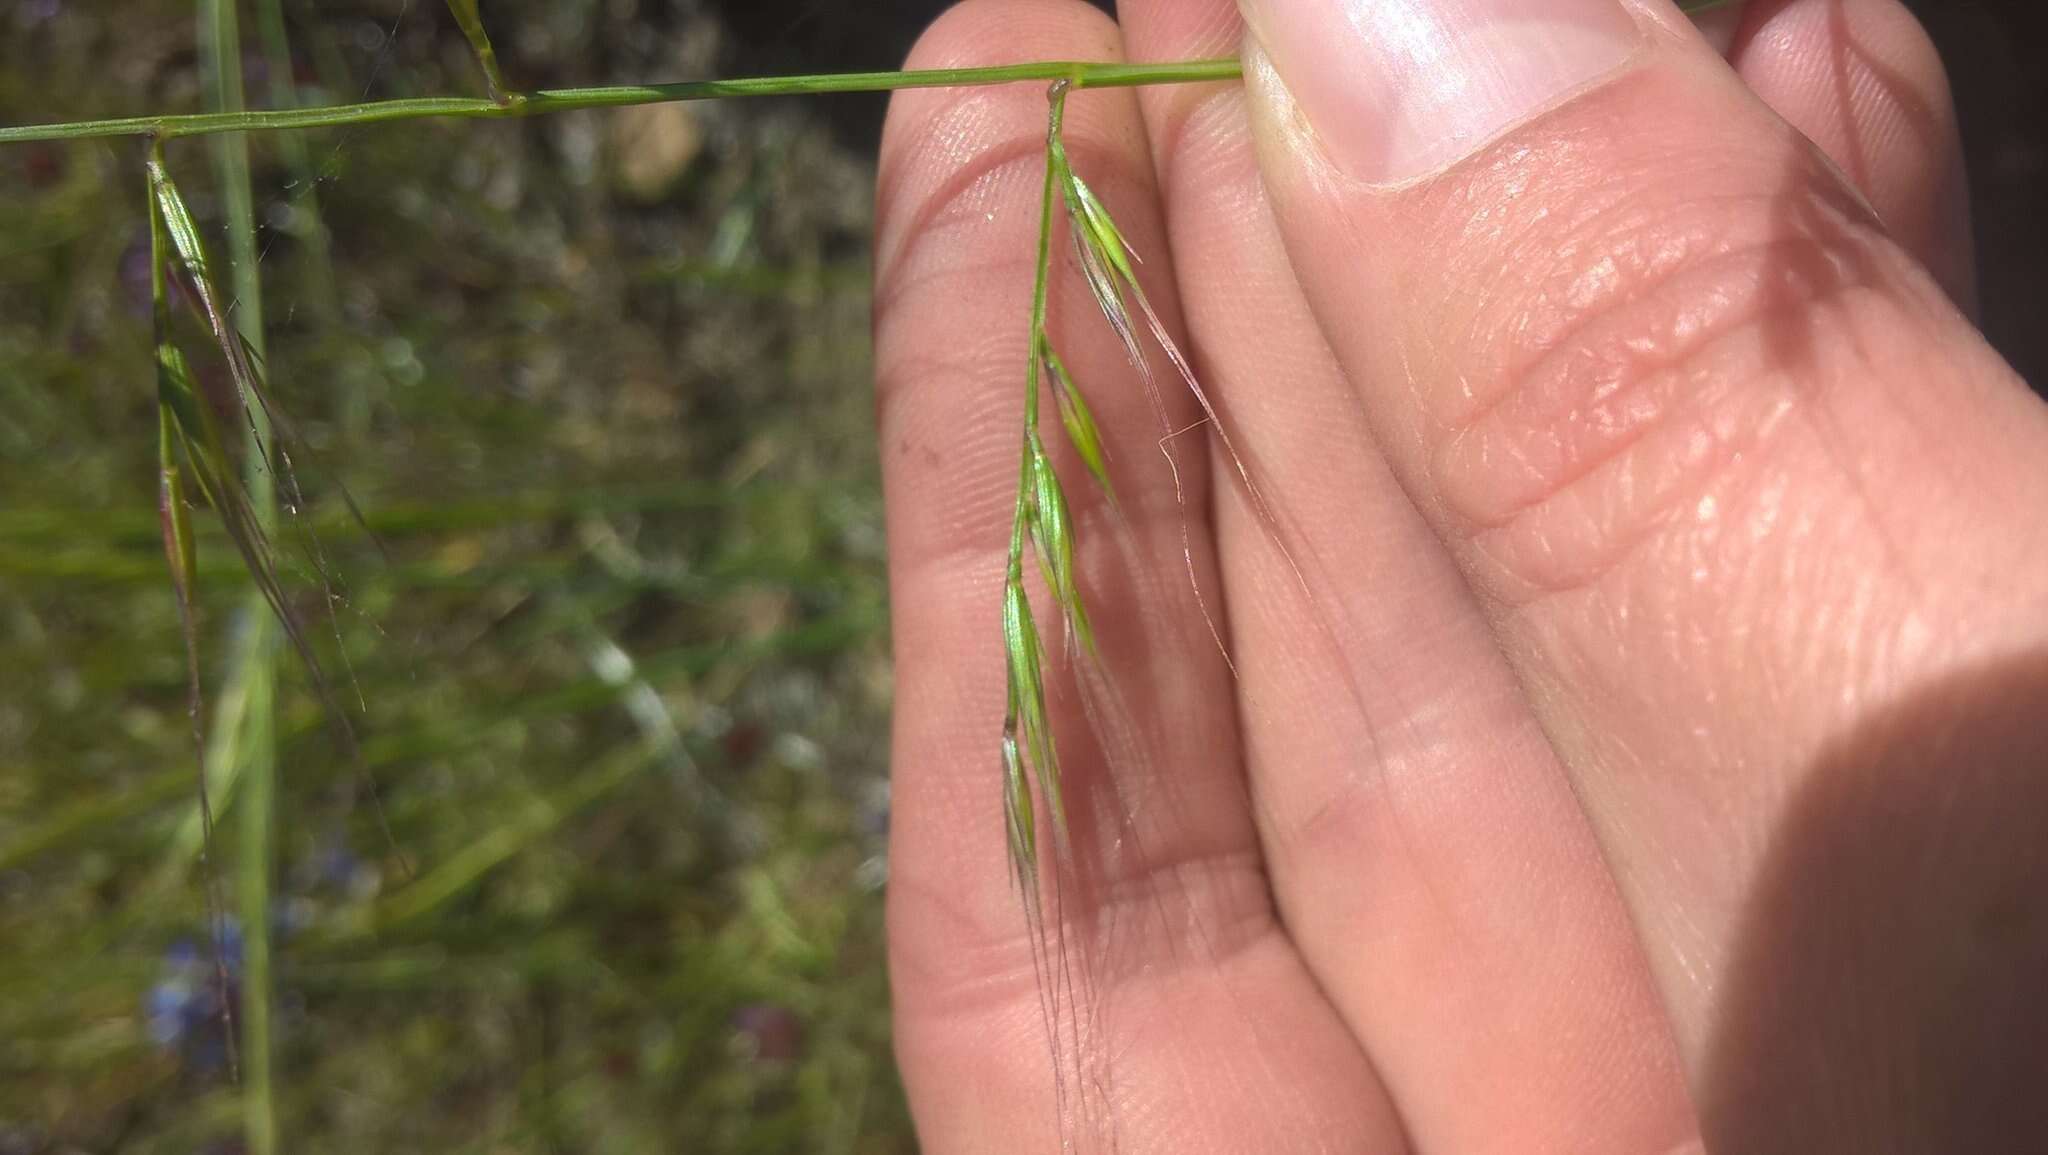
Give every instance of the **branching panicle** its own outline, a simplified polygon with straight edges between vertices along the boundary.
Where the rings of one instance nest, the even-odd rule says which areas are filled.
[[[1148,368],[1130,303],[1136,301],[1153,335],[1177,364],[1181,361],[1146,300],[1135,274],[1138,258],[1102,201],[1075,171],[1063,139],[1065,106],[1074,85],[1062,80],[1051,87],[1036,277],[1031,309],[1020,471],[1005,593],[1005,647],[1009,669],[1010,705],[1004,732],[1004,795],[1014,875],[1021,884],[1038,876],[1032,794],[1026,784],[1034,782],[1051,812],[1056,835],[1066,829],[1055,738],[1045,727],[1043,659],[1049,648],[1039,640],[1023,580],[1026,545],[1033,553],[1070,645],[1059,650],[1092,662],[1100,657],[1079,574],[1076,527],[1071,505],[1040,429],[1041,392],[1051,390],[1067,442],[1113,510],[1117,505],[1102,434],[1083,391],[1054,347],[1048,328],[1048,304],[1056,207],[1063,207],[1078,266],[1097,305],[1141,373]]]

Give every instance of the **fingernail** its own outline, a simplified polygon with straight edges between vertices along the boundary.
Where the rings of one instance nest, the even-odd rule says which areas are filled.
[[[1252,33],[1332,161],[1361,181],[1393,184],[1439,171],[1626,62],[1643,38],[1634,21],[1616,0],[1239,0]]]

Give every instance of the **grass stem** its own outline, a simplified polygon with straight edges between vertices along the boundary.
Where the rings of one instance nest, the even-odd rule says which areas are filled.
[[[187,137],[249,131],[281,131],[436,118],[497,119],[585,109],[730,98],[891,91],[916,88],[987,86],[1029,81],[1048,82],[1064,80],[1074,89],[1240,80],[1243,68],[1236,58],[1144,64],[1060,61],[1033,62],[995,67],[847,73],[693,81],[659,85],[595,87],[508,94],[502,103],[485,98],[429,97],[327,106],[134,117],[0,128],[0,144],[129,136]]]
[[[1058,193],[1057,173],[1053,163],[1047,162],[1042,195],[1029,333],[1029,345],[1024,408],[1024,441],[1019,489],[1008,559],[1011,580],[1021,580],[1034,473],[1031,443],[1038,429],[1041,368],[1046,337],[1051,265],[1051,240]],[[1052,93],[1049,141],[1057,141],[1062,130],[1065,99],[1064,89]]]
[[[489,93],[493,100],[501,104],[507,101],[510,89],[505,82],[494,49],[481,21],[478,0],[448,0],[448,6],[468,40],[484,76]]]
[[[270,916],[276,782],[275,703],[279,632],[264,596],[252,591],[240,614],[242,633],[221,700],[241,699],[242,711],[215,722],[235,728],[234,734],[217,733],[208,753],[221,752],[226,774],[239,785],[237,888],[242,943],[240,1039],[243,1138],[250,1155],[274,1155],[278,1148],[269,1009],[272,1002]],[[234,133],[217,136],[211,143],[226,220],[235,327],[259,362],[264,358],[264,324],[247,137]],[[241,38],[235,0],[198,0],[199,42],[207,104],[223,116],[245,111]],[[248,403],[244,487],[258,525],[266,533],[276,525],[276,504],[267,415],[262,406]]]

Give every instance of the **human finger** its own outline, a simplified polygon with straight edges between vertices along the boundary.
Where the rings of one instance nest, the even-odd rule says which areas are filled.
[[[892,104],[884,145],[878,210],[876,358],[889,530],[897,689],[889,922],[898,1055],[925,1148],[935,1151],[1055,1150],[1072,1143],[1125,1150],[1346,1149],[1399,1136],[1362,1054],[1317,991],[1273,914],[1243,792],[1227,670],[1199,621],[1190,582],[1214,590],[1201,462],[1184,464],[1184,507],[1167,484],[1139,484],[1129,470],[1158,464],[1159,419],[1079,279],[1060,261],[1052,303],[1061,355],[1088,395],[1122,486],[1128,549],[1119,554],[1117,518],[1071,483],[1086,595],[1116,699],[1102,722],[1109,754],[1085,740],[1091,726],[1069,681],[1051,695],[1076,871],[1055,864],[1050,833],[1039,839],[1047,880],[1043,934],[1030,925],[1005,859],[998,745],[1006,691],[999,611],[1017,467],[1048,106],[1042,86],[905,94]],[[978,0],[949,12],[918,44],[912,67],[956,67],[1039,58],[1115,59],[1114,26],[1074,0]],[[1066,145],[1125,230],[1165,275],[1154,302],[1170,323],[1175,313],[1142,128],[1129,93],[1077,93],[1068,112]]]
[[[1161,87],[1142,94],[1195,361],[1229,435],[1215,438],[1217,532],[1242,691],[1248,768],[1277,899],[1288,927],[1331,999],[1364,1041],[1418,1151],[1668,1152],[1695,1133],[1674,1044],[1634,934],[1567,779],[1455,563],[1380,457],[1358,391],[1344,378],[1289,267],[1251,149],[1242,89]],[[1134,59],[1197,59],[1234,52],[1242,32],[1232,0],[1124,0],[1119,11]]]
[[[2048,500],[2048,416],[1833,168],[1757,99],[1670,5],[1644,0],[1243,0],[1254,32],[1248,62],[1261,164],[1295,271],[1400,480],[1473,586],[1592,819],[1638,925],[1698,1092],[1721,1037],[1790,1049],[1803,1040],[1729,1025],[1772,1001],[1741,997],[1727,980],[1755,926],[1806,799],[1875,717],[1973,669],[2015,661],[2048,641],[2036,579],[2048,557],[2048,535],[2024,512]],[[1831,915],[1931,930],[1860,964],[1883,969],[1908,958],[1944,974],[1959,961],[1923,954],[1955,908],[1933,882],[1887,906],[1844,904]],[[1830,1059],[1851,1084],[1901,1062],[1937,1074],[1907,1043],[1922,1026],[1876,1018],[1897,1032]],[[1983,992],[2017,991],[2020,955],[1998,955]],[[1887,762],[1862,767],[1871,785],[1916,768]]]
[[[1780,116],[1820,147],[1869,202],[1893,238],[1930,271],[1966,312],[1975,309],[1974,260],[1961,147],[1948,80],[1938,52],[1917,19],[1899,0],[1753,0],[1730,9],[1726,57],[1750,88]]]

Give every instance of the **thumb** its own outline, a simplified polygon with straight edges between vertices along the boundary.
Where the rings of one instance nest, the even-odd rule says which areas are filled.
[[[1567,764],[1630,903],[1695,1077],[1727,1014],[1740,942],[1803,796],[1830,767],[1875,781],[1867,739],[1879,714],[1936,717],[1907,707],[1967,675],[2048,651],[2048,532],[2032,512],[2048,506],[2048,417],[1818,151],[1780,122],[1664,0],[1242,0],[1259,159],[1294,269],[1402,484],[1456,557]],[[1883,918],[1902,936],[1963,916],[1949,896],[1888,894]],[[1940,976],[1942,961],[1914,957],[1920,977]],[[1870,1063],[1915,1060],[1869,1046]]]

